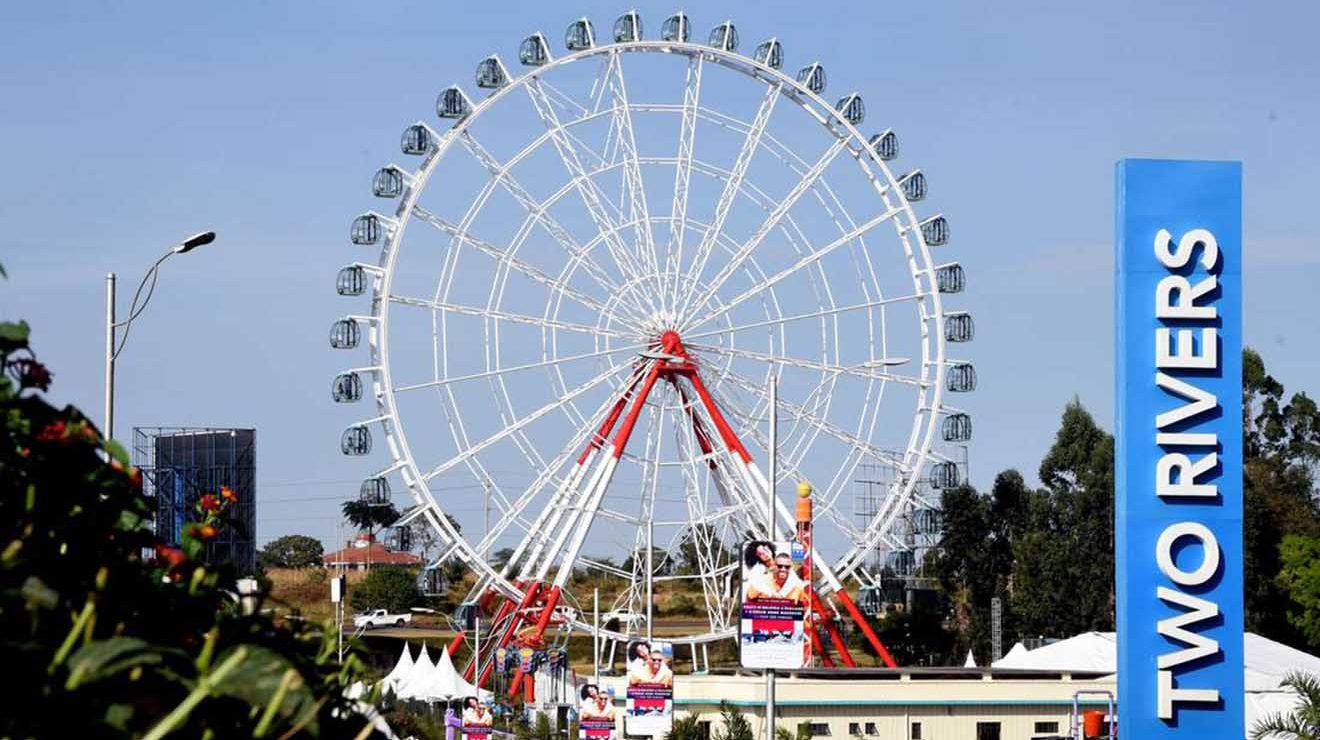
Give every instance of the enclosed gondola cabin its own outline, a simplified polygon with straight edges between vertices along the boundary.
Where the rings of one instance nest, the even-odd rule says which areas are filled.
[[[613,28],[613,38],[616,43],[626,43],[642,40],[642,20],[636,10],[630,10],[619,17],[616,21]]]
[[[949,461],[941,461],[932,465],[930,471],[930,486],[934,489],[945,489],[957,487],[960,482],[960,476],[956,463]]]
[[[388,479],[381,477],[372,477],[363,481],[360,487],[359,500],[365,505],[375,507],[384,507],[391,504],[391,491]]]
[[[965,271],[959,263],[951,263],[937,267],[935,273],[937,290],[943,294],[953,294],[962,292],[965,288],[966,282]]]
[[[436,109],[437,116],[443,119],[461,120],[471,113],[471,103],[462,89],[456,86],[452,86],[442,91],[437,100]]]
[[[946,376],[946,389],[951,392],[958,393],[972,392],[976,387],[976,374],[973,366],[969,363],[955,363],[948,368]]]
[[[537,67],[547,64],[551,59],[548,43],[544,35],[538,32],[529,36],[522,41],[519,48],[519,60],[522,65]]]
[[[859,94],[854,93],[841,98],[836,104],[836,109],[844,119],[854,126],[860,125],[865,120],[865,107],[862,99]]]
[[[919,170],[915,170],[899,178],[899,184],[907,200],[913,202],[924,200],[927,194],[927,181],[925,175]]]
[[[680,12],[668,17],[662,25],[661,36],[663,41],[685,43],[689,41],[690,35],[690,22],[686,14]]]
[[[581,51],[595,47],[595,37],[594,28],[590,20],[586,18],[581,18],[571,23],[565,31],[565,46],[570,51]]]
[[[484,89],[498,89],[509,83],[509,75],[502,61],[496,55],[492,55],[479,62],[475,75],[475,82],[478,87]]]
[[[825,70],[819,62],[815,62],[802,68],[798,73],[796,77],[797,82],[816,95],[820,95],[825,92],[827,80]]]
[[[357,347],[360,341],[360,328],[355,320],[349,319],[340,319],[333,323],[330,330],[329,339],[331,347],[335,349],[353,349]]]
[[[869,141],[870,146],[878,158],[883,161],[892,161],[897,158],[899,151],[899,145],[896,133],[890,129],[883,132],[872,136]]]
[[[403,154],[413,156],[425,155],[430,151],[434,138],[430,129],[425,125],[418,123],[407,127],[401,137],[400,148]]]
[[[950,233],[947,219],[942,215],[937,215],[921,222],[920,226],[924,242],[929,246],[942,246],[948,243]]]
[[[970,440],[972,436],[972,420],[968,414],[959,412],[951,414],[945,417],[942,423],[942,439],[947,442],[965,442]]]
[[[338,294],[342,296],[361,296],[365,291],[367,282],[365,269],[359,265],[352,265],[341,268],[336,279],[336,289]]]
[[[363,456],[370,453],[372,445],[370,430],[365,425],[354,425],[345,429],[341,437],[341,452],[348,456]]]
[[[783,53],[781,45],[777,38],[772,38],[763,42],[757,46],[753,54],[754,60],[773,69],[778,70],[782,67],[783,61]]]
[[[337,403],[350,403],[359,401],[363,394],[363,384],[360,376],[355,371],[338,374],[333,380],[331,390],[332,400]]]
[[[372,182],[373,195],[382,198],[396,198],[402,194],[405,183],[403,173],[396,166],[386,166],[377,171]]]
[[[946,342],[967,342],[972,340],[974,335],[974,324],[971,314],[966,312],[951,312],[945,314],[944,322]]]
[[[377,214],[368,213],[359,216],[352,222],[350,233],[351,242],[355,245],[366,246],[378,244],[381,233],[381,219]]]
[[[712,29],[709,35],[708,41],[708,45],[714,48],[729,52],[737,51],[738,43],[738,37],[736,29],[731,20],[727,20]]]

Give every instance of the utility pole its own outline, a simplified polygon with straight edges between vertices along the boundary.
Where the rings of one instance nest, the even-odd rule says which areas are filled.
[[[654,595],[653,584],[654,578],[653,555],[653,529],[654,507],[647,522],[647,549],[646,566],[647,570],[646,587],[647,615],[647,642],[651,642],[653,635]]]
[[[593,589],[593,603],[594,607],[593,626],[593,681],[599,688],[600,674],[600,635],[599,586]]]
[[[775,490],[777,479],[777,377],[772,370],[770,380],[769,393],[768,466],[769,478],[766,526],[768,540],[773,543],[776,539],[774,519],[775,509]],[[766,672],[766,740],[775,740],[776,686],[776,670],[770,667]]]

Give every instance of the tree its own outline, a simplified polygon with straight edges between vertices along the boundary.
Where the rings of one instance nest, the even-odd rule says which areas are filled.
[[[663,740],[701,740],[700,722],[698,714],[690,714],[674,718],[670,731],[664,735]]]
[[[720,711],[723,721],[723,727],[712,733],[712,740],[754,740],[749,721],[738,711],[737,707],[725,700],[721,700]]]
[[[5,543],[0,579],[0,652],[13,675],[23,677],[6,688],[6,710],[0,713],[0,737],[267,737],[330,738],[376,736],[345,693],[366,672],[351,647],[342,666],[335,659],[334,634],[303,622],[274,623],[255,602],[235,602],[236,578],[232,565],[205,563],[205,545],[220,535],[236,495],[226,488],[202,495],[185,523],[178,546],[158,539],[152,524],[155,500],[143,494],[141,472],[130,465],[121,446],[106,438],[75,407],[55,408],[37,393],[49,387],[51,376],[30,351],[26,323],[0,323],[0,542]]]
[[[1320,740],[1320,681],[1313,675],[1293,672],[1287,675],[1281,684],[1294,690],[1301,700],[1290,713],[1274,713],[1260,720],[1252,727],[1250,735],[1251,740]]]
[[[1280,549],[1281,569],[1276,579],[1280,587],[1291,603],[1285,614],[1289,623],[1309,645],[1320,645],[1320,538],[1290,534],[1285,536]]]
[[[271,541],[258,553],[257,559],[260,567],[299,568],[313,567],[322,565],[323,545],[318,539],[303,535],[287,535]]]
[[[384,609],[392,613],[406,612],[420,601],[421,596],[416,583],[417,574],[414,570],[395,566],[375,568],[351,591],[349,599],[352,607],[360,612],[376,609]]]
[[[373,505],[357,499],[343,502],[341,507],[344,517],[361,531],[365,531],[369,535],[373,535],[376,530],[394,523],[400,518],[400,513],[393,504],[381,505]]]

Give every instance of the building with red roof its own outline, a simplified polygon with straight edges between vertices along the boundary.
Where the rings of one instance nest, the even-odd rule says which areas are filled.
[[[337,551],[324,554],[322,560],[325,567],[342,567],[354,569],[363,569],[378,565],[417,566],[422,564],[422,558],[412,553],[392,550],[375,540],[374,536],[360,533],[349,546]]]

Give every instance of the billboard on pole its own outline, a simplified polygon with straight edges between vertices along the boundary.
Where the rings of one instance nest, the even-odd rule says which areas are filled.
[[[743,667],[751,668],[798,669],[804,667],[806,655],[804,621],[810,596],[809,585],[801,576],[806,552],[800,544],[784,541],[751,540],[743,546],[740,634],[740,662]]]
[[[630,735],[662,736],[671,732],[673,719],[673,693],[672,644],[667,642],[634,642],[629,645],[628,653],[625,730]]]

